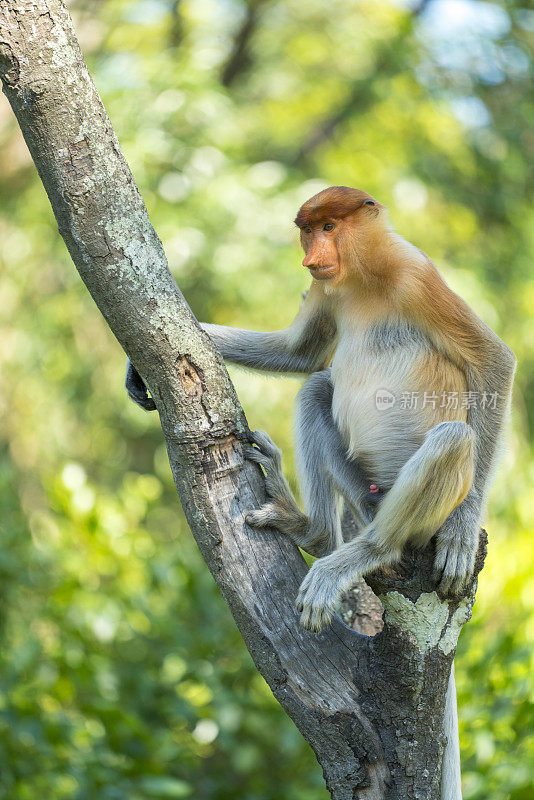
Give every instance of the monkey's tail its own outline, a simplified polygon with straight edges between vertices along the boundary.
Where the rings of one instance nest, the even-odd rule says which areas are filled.
[[[447,738],[443,759],[441,783],[441,800],[462,800],[460,762],[459,739],[456,692],[454,666],[453,662],[451,669],[446,697],[444,720],[444,733]]]

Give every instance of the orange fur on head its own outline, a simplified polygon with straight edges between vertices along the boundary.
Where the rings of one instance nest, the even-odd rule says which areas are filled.
[[[343,186],[334,186],[320,192],[304,203],[300,209],[294,221],[298,227],[311,226],[325,219],[343,219],[356,211],[364,205],[366,201],[371,201],[380,209],[380,204],[365,191]]]

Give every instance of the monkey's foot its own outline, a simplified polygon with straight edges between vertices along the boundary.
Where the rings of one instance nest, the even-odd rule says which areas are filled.
[[[292,530],[295,526],[295,513],[290,509],[285,508],[275,502],[268,502],[259,509],[248,512],[245,518],[245,522],[252,527],[261,528],[276,528],[279,532],[287,534],[291,538],[295,538],[291,536]]]
[[[329,555],[319,559],[313,564],[301,585],[296,602],[297,611],[301,613],[300,622],[301,626],[316,633],[331,623],[336,609],[343,595],[356,581],[359,576],[340,568],[339,550]]]
[[[437,539],[434,566],[434,577],[439,593],[445,596],[458,596],[464,591],[473,574],[478,543],[478,533],[472,534],[465,534],[452,537],[438,534]]]
[[[323,529],[317,530],[311,526],[309,519],[300,509],[282,472],[281,459],[281,452],[266,433],[259,431],[251,433],[251,440],[256,447],[247,448],[244,454],[247,458],[261,465],[265,472],[265,484],[269,502],[259,509],[248,513],[245,518],[246,523],[253,527],[262,528],[269,527],[274,528],[287,537],[295,544],[314,556],[323,555],[330,540]]]
[[[261,465],[265,471],[266,485],[267,495],[274,500],[288,495],[292,498],[291,491],[283,474],[282,467],[282,455],[281,451],[270,438],[267,433],[260,431],[251,432],[251,442],[254,446],[245,449],[245,457]]]
[[[273,527],[290,535],[295,525],[301,526],[306,519],[300,510],[282,471],[281,452],[266,433],[261,431],[256,431],[251,434],[251,441],[256,446],[245,449],[245,457],[261,465],[265,472],[265,479],[266,491],[270,501],[259,510],[250,512],[247,516],[246,520],[248,524],[258,527]]]

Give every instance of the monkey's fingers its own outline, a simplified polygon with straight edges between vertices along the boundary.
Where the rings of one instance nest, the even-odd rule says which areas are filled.
[[[129,359],[128,358],[127,363],[125,386],[129,398],[143,409],[148,411],[155,410],[156,406],[153,399],[148,396],[147,389],[143,380]]]
[[[146,391],[139,390],[135,388],[130,386],[127,390],[128,397],[134,402],[142,408],[147,411],[156,410],[156,405],[153,399],[149,397]]]

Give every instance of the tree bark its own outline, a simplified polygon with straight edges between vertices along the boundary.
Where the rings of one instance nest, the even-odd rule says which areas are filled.
[[[443,739],[441,732],[446,686],[459,630],[470,614],[476,580],[463,600],[448,603],[437,596],[429,579],[432,553],[407,554],[408,568],[367,579],[385,606],[383,630],[373,638],[354,632],[337,618],[329,629],[316,636],[300,629],[293,602],[307,567],[297,548],[275,532],[253,530],[244,526],[244,514],[266,500],[261,469],[242,458],[248,426],[221,358],[197,324],[167,267],[165,256],[100,99],[88,73],[67,12],[60,0],[2,0],[0,7],[0,78],[47,192],[62,235],[80,275],[116,337],[145,380],[157,406],[174,478],[192,533],[232,613],[256,665],[315,752],[333,800],[438,800]],[[484,560],[480,549],[478,570]]]

